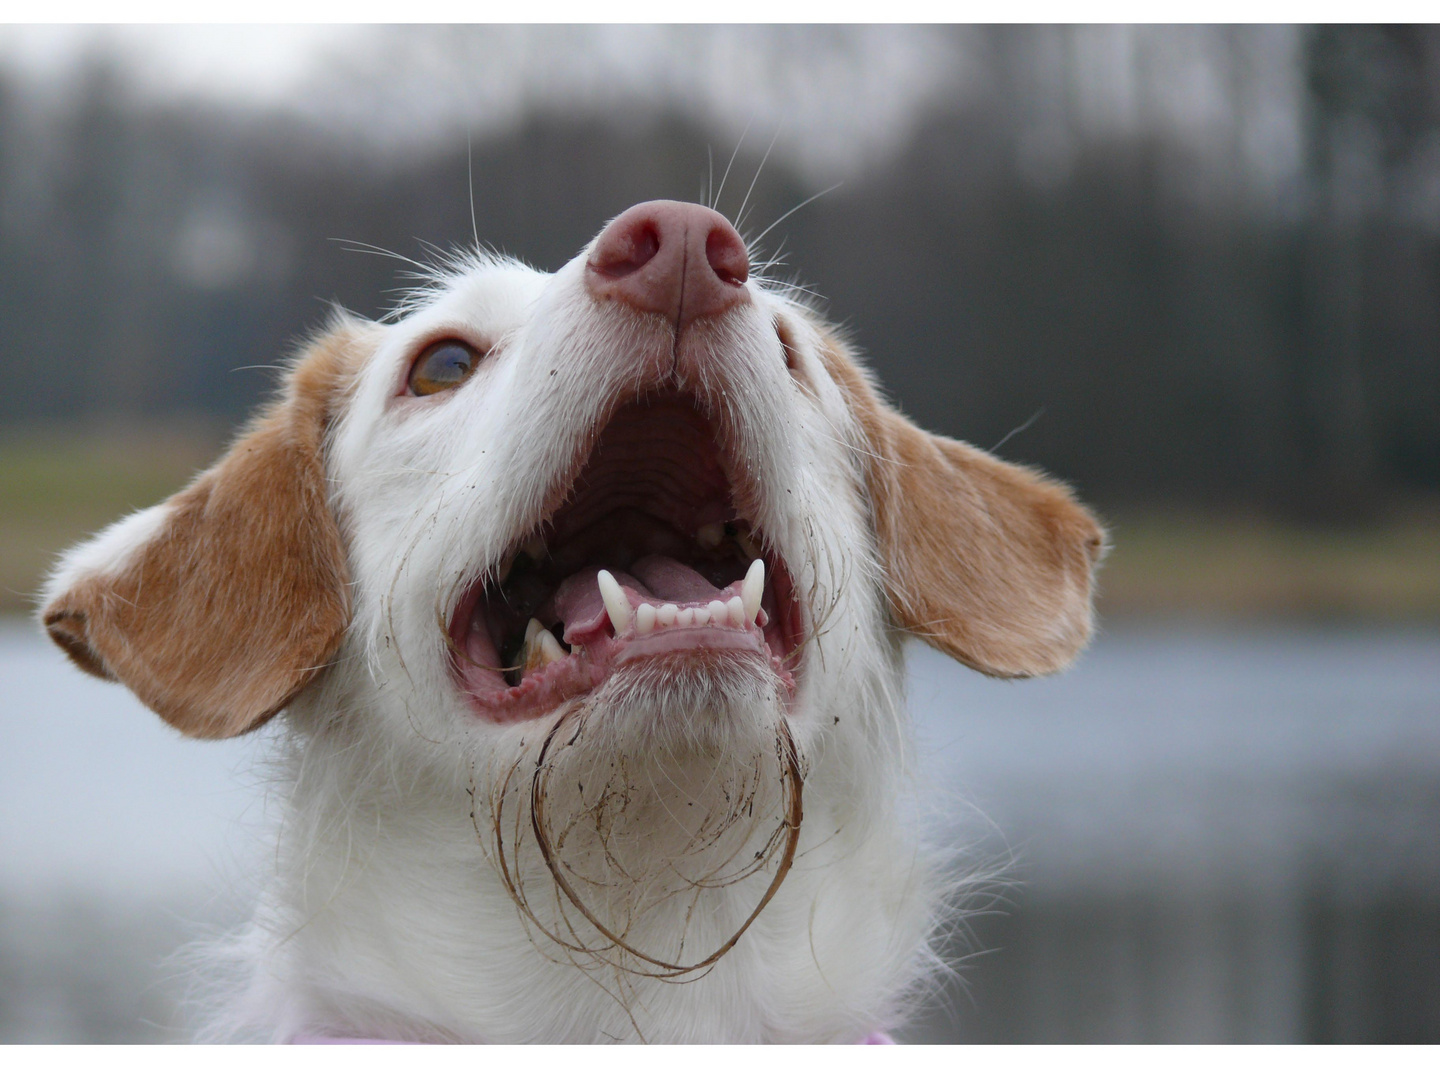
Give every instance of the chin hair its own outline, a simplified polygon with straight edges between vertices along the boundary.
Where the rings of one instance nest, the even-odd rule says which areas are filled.
[[[662,656],[619,667],[587,703],[588,725],[617,752],[633,740],[648,753],[720,755],[749,753],[757,744],[771,746],[777,728],[786,722],[782,683],[765,659],[756,653],[723,651],[706,654],[703,665],[687,654]]]
[[[522,913],[532,938],[543,951],[587,968],[665,979],[700,975],[737,941],[789,871],[800,825],[803,768],[787,722],[780,679],[760,656],[722,652],[701,665],[659,659],[620,668],[595,694],[565,711],[540,739],[527,739],[508,760],[493,759],[474,785],[476,834]]]

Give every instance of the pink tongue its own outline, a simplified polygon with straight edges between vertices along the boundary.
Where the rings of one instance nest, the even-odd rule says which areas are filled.
[[[691,603],[720,597],[723,593],[695,570],[672,558],[661,555],[650,555],[636,562],[632,568],[633,575],[611,570],[620,585],[638,594],[638,602],[650,601],[656,605],[666,602]],[[565,623],[565,639],[572,642],[577,636],[593,631],[603,617],[604,607],[597,581],[598,566],[590,566],[572,575],[560,584],[546,610],[537,613],[543,623],[550,625],[557,621]]]
[[[689,603],[714,599],[722,592],[695,570],[672,558],[661,555],[650,555],[636,562],[631,569],[656,600]]]

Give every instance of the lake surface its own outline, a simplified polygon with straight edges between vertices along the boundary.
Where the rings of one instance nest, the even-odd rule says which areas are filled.
[[[911,650],[911,696],[931,794],[977,862],[1006,863],[1006,884],[947,946],[963,973],[903,1037],[939,1041],[1440,1041],[1440,630],[1228,629],[1159,624],[1110,628],[1070,674],[1024,684],[989,681],[922,647]],[[119,687],[80,676],[25,622],[0,622],[0,1041],[152,1041],[183,1037],[183,981],[161,963],[179,944],[240,919],[265,839],[264,787],[255,767],[263,736],[216,744],[182,742]]]

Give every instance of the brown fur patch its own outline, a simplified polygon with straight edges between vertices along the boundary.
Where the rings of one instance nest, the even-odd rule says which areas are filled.
[[[222,459],[164,505],[170,510],[157,530],[125,558],[119,571],[84,573],[41,614],[49,634],[85,672],[124,682],[145,704],[186,735],[221,739],[252,730],[284,707],[331,658],[348,623],[350,606],[345,557],[338,528],[328,505],[322,446],[326,425],[354,367],[354,330],[341,326],[311,346],[288,375],[281,398],[262,413]]]
[[[958,660],[987,674],[1010,677],[1044,674],[1065,667],[1087,642],[1091,632],[1093,575],[1106,543],[1105,532],[1064,486],[1031,469],[1009,464],[962,442],[926,433],[882,402],[867,376],[837,339],[829,338],[821,354],[827,369],[844,392],[870,446],[865,465],[880,557],[886,571],[889,598],[896,623]]]

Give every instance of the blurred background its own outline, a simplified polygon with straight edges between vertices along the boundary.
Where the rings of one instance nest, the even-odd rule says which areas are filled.
[[[120,689],[80,677],[26,620],[37,583],[57,549],[182,485],[271,387],[276,363],[336,304],[378,318],[395,302],[410,260],[480,240],[547,270],[563,264],[616,212],[649,198],[716,201],[864,349],[894,399],[922,424],[1066,477],[1111,525],[1114,551],[1101,576],[1101,635],[1072,673],[1031,684],[996,684],[916,647],[910,692],[935,789],[964,806],[952,838],[1011,869],[947,946],[961,975],[900,1037],[932,1041],[1434,1041],[1440,1038],[1440,29],[1417,27],[621,27],[0,28],[0,1040],[145,1041],[182,1039],[190,1008],[176,946],[242,919],[265,848],[264,734],[224,745],[183,744]]]

